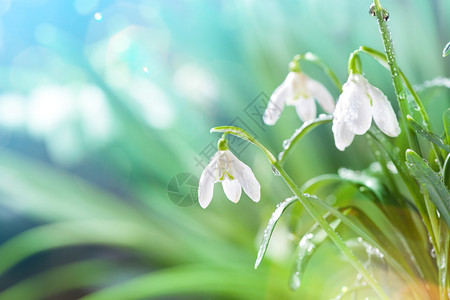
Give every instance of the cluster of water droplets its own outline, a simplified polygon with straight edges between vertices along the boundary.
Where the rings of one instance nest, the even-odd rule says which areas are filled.
[[[384,21],[388,21],[389,17],[389,13],[386,9],[382,8],[382,17]],[[372,4],[369,9],[369,14],[374,17],[376,17],[376,8],[374,4]]]
[[[316,246],[313,240],[314,238],[314,233],[309,233],[304,235],[301,239],[299,243],[299,248],[298,248],[296,261],[294,266],[294,270],[290,277],[289,286],[292,290],[296,290],[300,287],[301,283],[301,279],[303,274],[304,268],[306,264],[313,252]]]
[[[347,246],[349,246],[358,257],[359,260],[364,261],[364,266],[374,277],[374,270],[382,265],[385,269],[387,265],[382,252],[377,248],[364,241],[361,237],[354,239],[350,239],[346,241]],[[351,292],[367,286],[367,282],[365,281],[360,273],[358,273],[355,279],[355,281],[350,288],[344,285],[341,289],[341,292],[332,300],[338,300],[342,299],[347,296]],[[384,278],[379,278],[380,282]],[[388,283],[386,281],[386,286]]]
[[[273,231],[276,224],[281,216],[283,212],[286,208],[288,206],[292,203],[297,200],[297,197],[290,197],[279,203],[276,208],[272,214],[264,231],[263,238],[258,252],[257,257],[255,264],[255,270],[259,266],[265,254]]]

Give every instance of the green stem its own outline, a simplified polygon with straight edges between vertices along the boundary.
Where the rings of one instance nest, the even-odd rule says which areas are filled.
[[[439,256],[437,256],[438,262],[439,277],[439,281],[440,299],[446,300],[448,295],[449,291],[448,292],[449,286],[448,284],[449,280],[448,276],[449,270],[449,262],[448,264],[450,258],[449,254],[450,242],[450,236],[448,233],[448,228],[445,222],[440,223],[444,227],[441,228],[442,234],[441,232],[442,243],[441,252]]]
[[[287,173],[281,166],[278,162],[272,164],[274,168],[278,171],[280,175],[291,190],[305,208],[313,218],[323,229],[329,237],[342,252],[346,256],[349,261],[354,267],[364,278],[367,282],[375,291],[381,298],[385,299],[389,299],[383,290],[375,280],[369,273],[365,267],[360,263],[351,251],[345,244],[341,237],[337,233],[330,225],[322,216],[319,212],[312,204],[308,198],[304,196],[302,192]]]
[[[367,282],[382,299],[389,299],[383,290],[362,264],[358,260],[336,232],[313,205],[307,197],[306,197],[269,150],[263,145],[244,130],[240,128],[232,126],[221,126],[210,129],[210,132],[221,132],[224,134],[232,134],[242,138],[254,144],[263,151],[271,163],[273,168],[277,171],[294,194],[316,222],[320,225],[330,238],[346,257],[354,267],[364,278]]]
[[[428,131],[433,132],[429,117],[421,100],[419,96],[415,90],[410,82],[400,68],[398,68],[398,72],[401,77],[407,88],[411,94],[418,108],[418,110],[422,118],[425,127]],[[365,46],[361,46],[358,50],[354,51],[354,53],[362,52],[367,54],[379,62],[383,66],[389,69],[389,65],[387,64],[388,60],[384,54],[371,48]],[[438,159],[438,163],[442,169],[443,158],[437,146],[432,143],[429,143],[432,149]]]
[[[373,12],[375,13],[378,23],[379,28],[382,38],[385,50],[387,57],[387,63],[388,63],[398,102],[400,110],[402,117],[402,127],[404,128],[410,148],[412,149],[421,156],[420,146],[418,142],[417,137],[412,129],[407,123],[407,117],[409,109],[407,104],[406,93],[402,84],[395,56],[392,38],[391,37],[390,31],[386,23],[385,16],[379,0],[374,0],[374,7]]]

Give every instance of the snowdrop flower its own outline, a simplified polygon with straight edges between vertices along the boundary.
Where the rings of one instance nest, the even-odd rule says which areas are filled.
[[[361,135],[367,132],[371,125],[372,116],[379,129],[387,135],[393,137],[398,136],[401,131],[394,111],[389,101],[382,91],[372,85],[366,80],[362,74],[351,72],[346,83],[343,86],[343,91],[338,100],[334,114],[332,129],[334,136],[336,147],[342,151],[352,143],[355,134]]]
[[[221,182],[225,193],[229,200],[235,203],[239,201],[241,194],[241,186],[244,191],[253,201],[258,202],[260,199],[260,185],[252,171],[247,165],[242,162],[228,149],[228,145],[226,140],[222,138],[219,140],[218,145],[219,150],[213,157],[202,173],[199,183],[198,194],[199,203],[202,208],[206,208],[212,200],[214,183]]]
[[[320,83],[312,79],[302,72],[290,71],[286,78],[280,86],[276,88],[271,97],[268,105],[263,116],[264,122],[268,125],[272,125],[277,122],[285,105],[294,106],[299,117],[303,122],[316,118],[316,106],[314,98],[317,100],[325,112],[332,114],[335,107],[334,99],[325,87]]]

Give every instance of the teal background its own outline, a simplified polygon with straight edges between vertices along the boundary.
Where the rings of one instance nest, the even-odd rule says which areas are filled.
[[[291,234],[283,218],[277,228],[267,256],[257,271],[253,267],[263,230],[277,203],[291,194],[280,178],[273,176],[268,160],[253,146],[242,145],[239,140],[229,141],[240,159],[251,166],[262,187],[262,200],[256,205],[244,193],[238,205],[228,201],[217,183],[212,204],[205,211],[198,205],[176,205],[169,199],[170,181],[180,173],[192,174],[198,179],[219,136],[208,132],[214,126],[236,124],[251,132],[275,154],[282,149],[281,144],[301,123],[292,107],[286,107],[279,122],[273,127],[261,126],[259,116],[250,114],[286,77],[289,62],[296,53],[313,52],[332,68],[343,83],[346,79],[348,55],[362,45],[383,50],[375,19],[368,14],[370,1],[200,1],[2,0],[0,7],[0,201],[0,299],[75,299],[101,290],[92,299],[169,297],[182,298],[293,298],[301,296],[326,299],[334,296],[356,276],[331,243],[322,245],[308,265],[301,288],[294,293],[287,288],[295,244],[312,223],[304,213],[299,230]],[[450,59],[441,57],[442,49],[450,39],[450,2],[445,0],[396,0],[383,3],[390,12],[389,20],[399,65],[411,82],[420,89],[436,133],[443,133],[441,114],[449,105],[449,79],[427,89],[423,82],[450,75]],[[364,137],[358,137],[346,152],[335,149],[330,125],[324,125],[306,136],[289,157],[286,168],[299,185],[320,174],[337,172],[340,167],[366,169],[373,159],[367,148]],[[362,56],[363,70],[369,81],[383,90],[396,108],[393,89],[388,71],[366,56]],[[336,99],[340,94],[317,66],[304,62],[301,67],[305,72],[325,85]],[[195,194],[195,186],[180,189],[180,195]]]

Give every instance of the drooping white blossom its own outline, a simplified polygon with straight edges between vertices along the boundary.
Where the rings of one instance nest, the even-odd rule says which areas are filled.
[[[275,89],[271,97],[268,105],[264,113],[263,118],[264,122],[268,125],[272,125],[276,123],[280,116],[283,110],[285,105],[294,106],[299,117],[303,122],[316,118],[316,105],[314,99],[320,104],[324,111],[331,114],[334,110],[335,106],[334,99],[325,87],[317,81],[300,72],[290,71],[281,85]]]
[[[351,144],[355,135],[361,135],[367,132],[371,125],[373,119],[380,130],[388,136],[395,137],[399,135],[401,131],[394,111],[389,101],[382,91],[371,85],[363,75],[350,73],[347,81],[343,86],[343,91],[338,100],[334,114],[332,130],[334,134],[335,143],[337,148],[342,151]]]
[[[206,208],[212,200],[214,185],[217,182],[221,182],[225,193],[228,199],[235,203],[239,201],[241,194],[241,188],[253,201],[258,202],[260,199],[260,185],[252,171],[247,165],[242,162],[229,150],[219,150],[213,157],[202,173],[199,183],[198,194],[199,203],[202,208]]]

